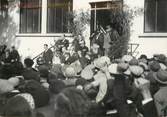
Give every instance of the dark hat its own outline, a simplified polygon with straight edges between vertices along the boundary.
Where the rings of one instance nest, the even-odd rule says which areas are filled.
[[[160,70],[161,67],[160,66],[159,62],[155,61],[154,61],[152,62],[151,62],[149,66],[152,71],[157,72],[159,70]]]
[[[126,71],[129,67],[129,64],[125,63],[119,63],[117,67],[117,70],[122,73]]]
[[[139,61],[137,59],[133,58],[133,59],[129,61],[129,65],[138,65],[139,63]]]
[[[138,58],[141,59],[146,59],[147,61],[147,56],[144,54],[143,54]]]
[[[148,63],[148,59],[147,59],[141,58],[143,59],[139,59],[139,63],[140,62],[147,64]]]
[[[48,66],[44,65],[40,65],[38,68],[39,72],[40,72],[40,76],[46,78],[47,78],[49,73],[49,69]]]
[[[49,88],[50,92],[55,93],[53,94],[58,94],[59,93],[66,87],[64,82],[63,82],[60,80],[54,80],[50,82]]]
[[[163,70],[159,70],[161,71],[158,71],[155,77],[155,79],[158,83],[163,84],[167,84],[167,71]]]
[[[167,57],[164,63],[167,67]]]
[[[83,86],[89,83],[86,79],[82,78],[78,78],[76,82],[77,87],[79,85]]]
[[[157,58],[159,62],[164,63],[166,59],[166,56],[164,54],[160,54]]]
[[[32,59],[28,58],[27,57],[24,61],[24,64],[28,67],[32,67],[32,66],[34,63]]]

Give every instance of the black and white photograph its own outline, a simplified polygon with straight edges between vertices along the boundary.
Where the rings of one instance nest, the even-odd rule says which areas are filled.
[[[167,117],[167,0],[0,0],[0,117]]]

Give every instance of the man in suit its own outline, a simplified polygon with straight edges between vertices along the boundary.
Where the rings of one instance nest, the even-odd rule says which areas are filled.
[[[43,56],[45,63],[45,65],[49,67],[50,69],[52,65],[53,56],[53,53],[51,49],[49,49],[47,44],[44,44],[44,51]]]
[[[18,51],[16,50],[15,46],[12,46],[10,54],[11,62],[13,63],[14,62],[18,62],[20,60],[20,56]]]
[[[167,106],[167,97],[166,99],[167,95],[167,71],[163,70],[159,70],[161,71],[157,72],[156,77],[155,75],[155,79],[158,83],[160,87],[160,89],[155,93],[154,98],[156,107],[158,114],[159,117],[162,116],[166,116]]]

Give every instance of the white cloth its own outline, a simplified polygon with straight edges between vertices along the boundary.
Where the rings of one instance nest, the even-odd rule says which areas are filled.
[[[21,93],[23,94],[19,94],[15,96],[20,96],[24,98],[28,103],[31,108],[31,109],[35,109],[35,103],[33,98],[31,94],[27,93]]]
[[[99,90],[97,96],[96,97],[96,101],[97,103],[103,100],[103,99],[107,92],[107,79],[105,74],[100,71],[94,76],[95,81],[92,83],[94,86],[99,86]]]

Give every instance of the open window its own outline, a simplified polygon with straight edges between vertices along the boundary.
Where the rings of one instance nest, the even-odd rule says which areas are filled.
[[[96,30],[99,25],[103,27],[103,28],[110,23],[110,14],[111,14],[113,10],[118,10],[122,11],[123,9],[123,0],[115,0],[113,1],[96,2],[92,2],[90,3],[91,7],[91,32],[92,34],[95,30],[96,32]]]

